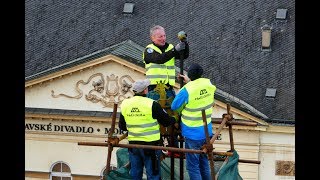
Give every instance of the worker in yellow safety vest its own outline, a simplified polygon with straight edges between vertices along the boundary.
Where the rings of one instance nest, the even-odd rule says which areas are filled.
[[[133,83],[132,91],[134,91],[135,95],[129,99],[125,99],[120,106],[121,110],[119,121],[119,128],[124,131],[128,131],[128,138],[129,144],[156,145],[160,145],[160,136],[159,123],[166,127],[176,123],[175,117],[171,117],[161,106],[158,102],[146,97],[150,83],[149,78],[144,80],[139,80]],[[160,179],[161,172],[160,171],[160,160],[161,150],[144,149],[134,148],[128,148],[129,154],[129,159],[131,164],[131,168],[130,173],[131,177],[136,180],[141,180],[143,173],[143,169],[145,166],[147,177],[147,179],[158,180]]]
[[[150,38],[152,42],[151,44],[147,45],[144,51],[143,55],[143,59],[145,64],[146,72],[146,78],[151,80],[151,82],[147,96],[152,99],[157,100],[160,98],[159,94],[153,90],[157,84],[161,82],[166,84],[168,88],[166,90],[167,99],[171,97],[175,98],[175,92],[173,88],[175,84],[176,71],[175,70],[175,59],[179,59],[183,56],[182,60],[188,58],[189,54],[189,46],[187,40],[181,41],[175,46],[166,42],[166,35],[165,30],[162,26],[156,25],[150,29]]]
[[[202,110],[205,110],[208,131],[211,138],[213,135],[212,121],[211,118],[212,112],[212,108],[214,104],[214,95],[216,90],[216,86],[211,83],[210,79],[202,78],[203,70],[200,65],[195,63],[190,65],[187,72],[188,75],[178,75],[183,78],[186,83],[182,88],[174,99],[171,105],[171,109],[178,112],[181,116],[181,120],[180,125],[182,135],[185,140],[185,145],[186,149],[195,149],[200,150],[203,145],[206,144],[206,137],[203,123],[202,114]],[[209,166],[207,154],[186,153],[186,168],[188,171],[189,176],[191,180],[196,180],[200,179],[205,180],[211,180],[210,168]]]

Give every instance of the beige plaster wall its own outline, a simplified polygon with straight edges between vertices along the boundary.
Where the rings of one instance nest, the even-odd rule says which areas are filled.
[[[85,99],[85,95],[93,88],[92,83],[94,81],[96,82],[100,79],[97,77],[93,78],[87,85],[80,84],[79,87],[83,92],[83,96],[79,99],[69,98],[65,97],[61,97],[55,98],[51,96],[51,91],[54,90],[54,95],[62,94],[66,94],[73,97],[79,94],[76,90],[76,83],[82,79],[86,83],[91,75],[98,73],[102,73],[106,81],[106,76],[110,76],[113,74],[119,78],[125,75],[131,76],[133,80],[144,79],[144,74],[138,72],[112,61],[108,61],[108,62],[90,69],[86,69],[81,72],[79,71],[63,77],[59,79],[55,79],[52,81],[47,81],[41,84],[35,85],[31,87],[27,87],[25,90],[25,107],[49,108],[64,109],[80,110],[103,111],[108,111],[110,112],[114,109],[111,107],[105,107],[100,103],[94,103]],[[128,79],[125,80],[131,84],[132,82]]]
[[[285,133],[265,132],[261,132],[260,137],[260,151],[259,158],[261,161],[261,163],[259,167],[259,180],[268,180],[272,179],[276,180],[287,179],[295,179],[295,177],[293,176],[282,176],[276,175],[276,161],[295,161],[295,134],[293,133]]]
[[[90,146],[78,145],[78,142],[93,142],[104,143],[107,139],[107,133],[104,128],[110,128],[112,124],[108,123],[81,121],[59,120],[35,119],[25,119],[25,125],[29,128],[25,128],[25,170],[28,171],[49,172],[52,165],[58,161],[62,161],[66,163],[70,166],[72,174],[85,175],[92,175],[99,176],[106,164],[107,160],[108,148],[100,146]],[[65,131],[67,130],[61,131],[60,129],[62,126],[67,127],[73,127],[74,131],[78,127],[82,127],[87,130],[89,128],[93,129],[92,133],[85,132]],[[111,159],[111,165],[116,166],[117,162],[116,155],[116,151],[118,148],[114,147]],[[35,125],[39,126],[44,125],[42,129],[40,128],[36,129]],[[126,139],[120,142],[123,143],[128,143]],[[117,129],[118,125],[116,122],[115,126]],[[96,130],[100,128],[100,131]]]
[[[234,147],[237,152],[239,156],[239,159],[250,160],[259,160],[259,131],[255,131],[239,130],[233,128]],[[257,164],[245,163],[241,163],[239,162],[238,166],[239,172],[242,178],[247,180],[248,179],[255,179],[257,180],[259,175],[259,165]],[[214,143],[214,151],[223,152],[225,152],[231,149],[230,145],[229,132],[227,128],[226,128],[221,131],[221,140],[216,140]]]
[[[66,121],[31,119],[26,119],[24,123],[29,124],[49,125],[51,123],[52,129],[56,126],[77,126],[94,129],[94,133],[79,133],[50,130],[45,130],[26,129],[25,152],[25,165],[26,171],[41,172],[49,172],[52,164],[58,161],[64,161],[69,165],[73,174],[78,174],[99,176],[106,164],[107,152],[107,147],[87,146],[80,146],[76,143],[85,141],[94,142],[105,142],[107,136],[104,129],[110,127],[110,123],[103,123],[83,121]],[[275,161],[279,160],[294,161],[295,148],[295,140],[294,133],[283,131],[281,127],[277,128],[277,131],[268,131],[266,127],[260,127],[256,128],[241,126],[233,126],[233,134],[235,147],[241,159],[252,160],[260,160],[262,164],[239,163],[239,170],[243,179],[257,179],[261,180],[278,179],[294,179],[294,177],[275,176]],[[94,78],[86,85],[80,85],[79,87],[83,92],[83,96],[79,99],[75,99],[63,97],[53,98],[50,91],[54,90],[56,96],[61,93],[73,96],[77,96],[76,83],[80,80],[87,81],[92,74],[102,73],[105,79],[108,76],[114,75],[120,77],[127,75],[131,76],[135,80],[140,79],[144,79],[144,74],[122,65],[116,62],[109,61],[101,65],[95,66],[92,68],[70,74],[54,80],[45,82],[25,89],[25,107],[29,107],[91,111],[104,111],[113,112],[113,107],[105,107],[100,103],[94,103],[85,99],[85,95],[93,88],[92,83],[100,78]],[[214,144],[215,151],[220,151],[224,152],[230,150],[229,137],[228,129],[225,127],[221,133],[221,140],[216,140]],[[212,118],[222,118],[223,114],[227,113],[226,108],[216,104],[213,108]],[[251,119],[239,114],[233,113],[234,119]],[[111,165],[116,165],[116,157],[114,152],[112,155]],[[214,131],[220,126],[216,124],[214,126]],[[121,142],[126,143],[127,139]],[[128,79],[127,83],[131,83]],[[279,133],[282,131],[287,133]],[[101,128],[101,131],[96,130]]]
[[[25,140],[25,171],[32,171],[49,172],[51,167],[55,162],[62,161],[69,165],[71,169],[71,174],[86,175],[95,175],[99,176],[103,169],[106,165],[107,159],[107,147],[85,146],[81,146],[74,142],[45,141],[33,140]],[[115,153],[118,148],[114,148],[111,160],[111,164],[116,166],[117,162]]]
[[[26,131],[26,146],[25,155],[26,159],[25,164],[26,170],[44,172],[48,172],[53,163],[59,161],[63,161],[70,165],[72,173],[82,175],[99,175],[106,164],[107,152],[107,147],[85,146],[79,146],[76,142],[105,142],[107,134],[95,131],[91,134],[82,133],[82,134],[40,131]],[[294,154],[294,134],[285,133],[265,132],[254,130],[246,130],[238,128],[234,125],[233,134],[235,149],[238,153],[240,159],[249,160],[260,160],[261,164],[239,163],[239,172],[243,179],[294,179],[294,177],[275,176],[275,160],[295,161]],[[67,121],[57,121],[26,119],[26,123],[33,124],[47,124],[50,122],[54,125],[80,126],[91,127],[94,129],[110,128],[110,123]],[[224,128],[221,133],[221,140],[216,140],[214,144],[214,151],[223,152],[230,150],[229,137],[228,129]],[[116,156],[113,152],[111,164],[116,165]],[[120,143],[127,143],[126,139]]]

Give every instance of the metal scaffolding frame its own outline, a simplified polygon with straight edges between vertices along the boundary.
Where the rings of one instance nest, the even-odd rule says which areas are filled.
[[[204,144],[200,150],[180,148],[172,147],[173,142],[169,143],[171,147],[167,147],[151,145],[129,144],[120,144],[120,141],[124,139],[128,136],[128,132],[127,132],[119,137],[115,136],[114,135],[115,124],[117,111],[117,105],[115,102],[113,109],[111,128],[108,134],[108,137],[106,141],[102,143],[92,142],[78,142],[78,145],[93,146],[101,146],[108,147],[108,153],[106,165],[106,173],[109,174],[110,170],[110,164],[113,147],[132,148],[150,149],[157,150],[167,150],[173,152],[179,152],[180,154],[180,171],[180,179],[183,180],[183,153],[190,153],[207,154],[210,163],[211,175],[212,179],[214,180],[215,176],[214,167],[214,161],[224,161],[226,158],[214,158],[213,155],[228,156],[232,156],[235,149],[234,144],[232,126],[235,125],[253,126],[257,126],[257,123],[253,122],[235,122],[233,116],[230,112],[230,104],[227,104],[227,113],[222,115],[222,121],[213,121],[213,123],[220,124],[218,130],[216,130],[214,136],[210,139],[208,132],[206,119],[205,110],[202,110],[202,115],[203,121],[206,137],[206,144]],[[214,151],[213,144],[222,130],[224,126],[228,126],[230,143],[230,151],[226,152],[222,152]],[[171,180],[174,180],[174,166],[173,168],[174,161],[174,157],[172,152],[170,156],[171,160]],[[238,162],[247,163],[260,164],[260,161],[239,159]],[[183,139],[179,138],[180,146],[183,142]],[[106,178],[106,176],[103,177]]]

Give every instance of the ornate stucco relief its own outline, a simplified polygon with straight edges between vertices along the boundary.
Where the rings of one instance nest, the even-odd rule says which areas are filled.
[[[276,175],[283,176],[295,176],[295,162],[291,161],[276,161]]]
[[[51,96],[54,98],[65,97],[67,98],[78,99],[82,98],[85,93],[85,99],[94,103],[101,103],[105,107],[113,107],[113,104],[116,103],[120,105],[123,100],[133,96],[134,92],[131,90],[132,84],[135,81],[128,75],[124,75],[119,78],[113,74],[109,75],[105,79],[103,73],[97,73],[90,76],[87,81],[81,80],[77,81],[75,88],[77,94],[73,96],[71,95],[61,93],[56,96],[54,90],[51,90]],[[79,85],[87,85],[91,83],[89,90],[85,90],[79,87]]]

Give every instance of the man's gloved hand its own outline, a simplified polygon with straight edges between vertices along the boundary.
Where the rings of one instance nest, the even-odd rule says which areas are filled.
[[[174,113],[172,117],[174,117],[176,121],[174,124],[174,128],[178,130],[179,128],[179,117],[178,113]]]
[[[181,41],[177,44],[176,44],[174,48],[176,52],[177,51],[179,52],[185,49],[185,42],[181,42]]]
[[[177,121],[174,125],[174,127],[177,131],[179,128],[179,123]]]
[[[171,117],[174,117],[177,123],[179,121],[179,117],[178,114],[175,114]]]

